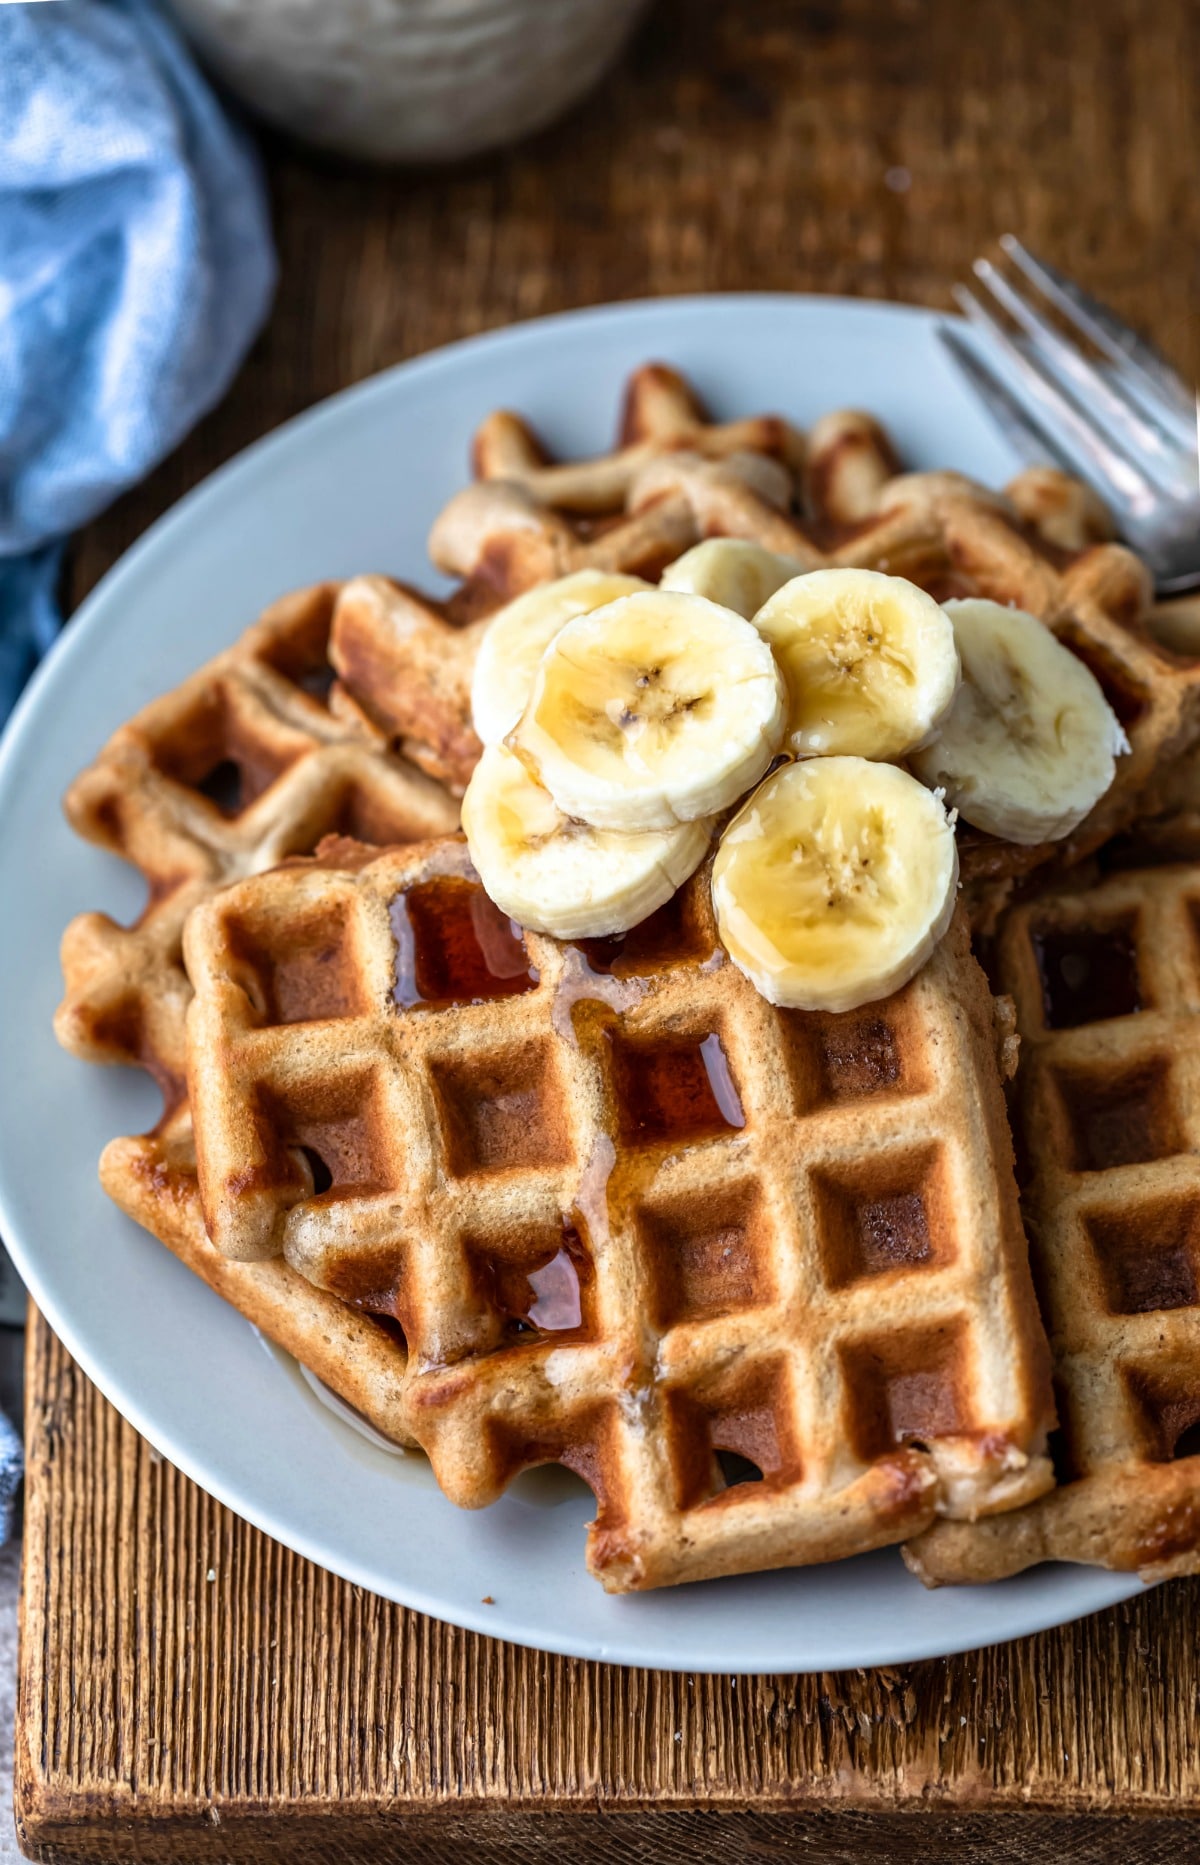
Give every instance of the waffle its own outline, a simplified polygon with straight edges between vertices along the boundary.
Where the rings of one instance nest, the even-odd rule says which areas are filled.
[[[382,1435],[401,1445],[414,1444],[406,1419],[406,1350],[400,1329],[389,1319],[349,1305],[311,1284],[282,1259],[252,1263],[234,1262],[219,1255],[206,1236],[199,1200],[190,1109],[184,1100],[150,1134],[112,1140],[99,1162],[101,1183],[117,1205],[153,1235],[264,1334],[282,1346]]]
[[[323,583],[279,601],[229,649],[119,729],[65,797],[66,816],[80,834],[119,855],[138,869],[149,887],[146,907],[130,928],[100,913],[85,913],[68,926],[61,950],[66,991],[54,1023],[63,1046],[86,1060],[141,1064],[157,1078],[169,1111],[184,1094],[184,1015],[191,990],[181,963],[181,932],[188,913],[218,887],[298,853],[310,853],[324,834],[340,830],[383,845],[438,834],[456,826],[457,810],[443,789],[396,758],[353,712],[341,715],[326,651],[337,586]]]
[[[716,513],[740,485],[750,485],[766,505],[787,507],[804,462],[804,437],[780,416],[768,415],[716,424],[691,386],[674,370],[654,362],[637,369],[626,384],[616,452],[584,462],[554,463],[539,437],[519,415],[499,410],[486,418],[473,438],[472,463],[476,483],[457,495],[437,518],[430,537],[430,555],[439,568],[466,583],[455,609],[457,619],[575,568],[592,567],[656,576],[663,567],[698,538],[695,495],[668,469],[683,462],[695,487],[706,487]],[[636,498],[637,487],[666,464],[663,497]]]
[[[1135,867],[1149,860],[1200,859],[1200,743],[1192,743],[1179,755],[1162,760],[1139,799],[1136,821],[1104,856],[1106,863]],[[1200,594],[1168,599],[1156,604],[1149,618],[1149,632],[1161,645],[1179,657],[1200,656]]]
[[[204,1205],[216,1249],[236,1263],[285,1263],[347,1304],[398,1321],[410,1353],[403,1421],[455,1503],[490,1503],[522,1467],[559,1461],[584,1476],[598,1497],[588,1564],[612,1592],[836,1557],[903,1539],[944,1511],[966,1518],[1017,1505],[1047,1485],[1048,1369],[1027,1270],[996,1059],[997,1024],[961,918],[922,975],[886,1003],[843,1017],[775,1011],[728,963],[717,942],[704,870],[661,912],[624,939],[571,945],[517,931],[484,896],[458,837],[373,858],[347,843],[219,894],[190,918],[185,951],[197,994],[189,1015],[189,1077]]]
[[[926,1582],[994,1580],[1051,1558],[1138,1571],[1148,1580],[1200,1570],[1200,1020],[1200,868],[1190,865],[1114,874],[1092,889],[1050,894],[1013,910],[1002,929],[995,962],[999,981],[1015,998],[1022,1045],[1017,1097],[1018,1143],[1028,1162],[1026,1209],[1035,1274],[1052,1347],[1061,1426],[1053,1446],[1059,1481],[1053,1492],[1008,1517],[973,1525],[939,1524],[905,1551],[910,1564]]]
[[[405,756],[461,795],[481,750],[471,726],[469,690],[475,651],[487,617],[511,598],[536,584],[587,566],[657,578],[663,568],[703,536],[702,520],[717,531],[732,523],[744,490],[753,491],[757,509],[787,509],[803,465],[804,438],[779,416],[760,416],[721,425],[713,422],[684,378],[662,365],[649,364],[635,372],[626,387],[617,452],[600,460],[555,465],[526,422],[504,410],[487,417],[475,436],[471,455],[476,482],[453,499],[434,524],[429,551],[438,568],[462,580],[445,602],[410,587],[376,576],[354,578],[336,615],[331,657],[366,718],[381,726]],[[630,506],[631,491],[657,463],[668,462],[671,481],[659,497]]]
[[[1142,867],[1149,863],[1200,859],[1200,743],[1160,767],[1140,799],[1137,817],[1127,830],[1106,844],[1099,854],[1104,869]]]
[[[963,879],[984,920],[993,916],[1014,882],[1046,862],[1069,866],[1134,820],[1153,775],[1200,737],[1200,653],[1181,653],[1178,632],[1169,646],[1149,632],[1153,588],[1147,570],[1131,552],[1114,543],[1104,509],[1080,483],[1051,468],[1028,469],[999,495],[953,472],[902,473],[889,437],[870,416],[845,410],[819,420],[804,446],[795,431],[769,421],[689,431],[683,418],[659,440],[576,465],[547,465],[544,449],[514,415],[492,415],[475,441],[480,482],[453,499],[434,526],[430,552],[470,590],[502,585],[504,594],[587,563],[648,573],[666,559],[625,547],[651,522],[681,550],[703,536],[740,536],[796,558],[806,569],[841,564],[903,574],[939,598],[980,594],[1040,616],[1094,672],[1132,742],[1111,789],[1068,840],[1029,850],[968,829],[960,836]],[[415,761],[461,792],[478,755],[469,706],[471,668],[485,621],[457,630],[445,610],[380,578],[357,578],[345,585],[335,616],[330,654],[355,702]],[[604,515],[607,529],[579,534],[578,513]],[[765,450],[713,459],[715,441]],[[639,389],[655,372],[642,370],[633,380],[634,403]]]

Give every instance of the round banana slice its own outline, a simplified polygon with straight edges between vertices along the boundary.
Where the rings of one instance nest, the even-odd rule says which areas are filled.
[[[660,588],[703,596],[750,620],[781,585],[803,573],[804,566],[798,560],[769,550],[754,541],[713,537],[693,547],[662,571]]]
[[[636,576],[584,569],[528,590],[496,613],[483,636],[473,671],[471,702],[475,732],[484,745],[498,744],[514,729],[526,707],[541,654],[568,620],[651,586]]]
[[[563,939],[605,936],[627,931],[665,903],[698,866],[710,846],[711,828],[705,821],[676,824],[670,830],[633,835],[599,830],[564,816],[514,752],[502,746],[485,748],[463,798],[462,819],[471,856],[488,895],[502,911],[527,928]]]
[[[733,961],[772,1004],[811,1010],[846,1011],[894,993],[918,971],[948,927],[955,907],[958,865],[953,824],[940,800],[899,767],[852,757],[830,757],[786,765],[763,783],[725,830],[713,864],[712,893],[721,940]]]
[[[566,624],[543,655],[526,712],[510,740],[564,813],[601,828],[643,833],[710,816],[729,806],[761,777],[780,743],[785,719],[785,688],[770,650],[753,626],[731,611],[695,595],[653,590],[628,596]]]
[[[1064,838],[1088,813],[1113,782],[1116,755],[1129,749],[1125,734],[1091,671],[1053,636],[1048,627],[1029,613],[980,598],[949,601],[945,606],[956,636],[963,669],[963,683],[933,742],[912,757],[913,771],[929,786],[942,789],[968,823],[1011,842],[1032,844]]]
[[[898,758],[926,741],[952,702],[961,675],[953,631],[942,609],[929,595],[905,579],[863,569],[827,569],[799,576],[778,590],[752,620],[774,650],[786,680],[790,704],[785,744],[797,756],[850,754],[882,760]]]

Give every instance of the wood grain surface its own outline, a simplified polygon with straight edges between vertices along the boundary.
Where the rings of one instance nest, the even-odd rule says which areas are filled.
[[[659,0],[616,74],[565,122],[509,153],[446,170],[375,173],[267,142],[282,271],[275,313],[230,395],[160,470],[83,534],[74,558],[72,592],[77,600],[156,515],[231,454],[315,401],[390,364],[469,333],[564,308],[639,295],[755,289],[842,293],[950,307],[950,286],[998,233],[1010,228],[1152,333],[1181,365],[1200,375],[1200,11],[1191,0],[736,0]]]
[[[695,1858],[739,1831],[734,1856],[789,1857],[801,1845],[822,1859],[915,1858],[942,1844],[964,1860],[1166,1857],[1181,1839],[1165,1816],[1194,1804],[1200,1782],[1200,1659],[1195,1628],[1200,1583],[1176,1583],[1079,1625],[964,1657],[872,1672],[742,1679],[675,1676],[571,1661],[489,1641],[387,1603],[299,1559],[216,1504],[153,1451],[87,1381],[38,1315],[31,1316],[27,1373],[28,1484],[16,1784],[19,1831],[33,1856],[49,1860],[446,1860]],[[918,1810],[950,1814],[931,1827]]]
[[[720,1846],[736,1858],[1169,1859],[1189,1856],[1176,1821],[1200,1787],[1196,1586],[1176,1585],[1092,1621],[1003,1649],[892,1672],[750,1681],[652,1676],[521,1653],[402,1611],[326,1576],[240,1523],[165,1464],[108,1408],[39,1321],[30,1333],[28,1514],[17,1776],[20,1830],[34,1857],[68,1860],[693,1859]],[[76,601],[158,514],[233,452],[321,397],[402,358],[477,330],[568,306],[647,294],[753,288],[835,292],[948,306],[950,285],[1001,230],[1013,229],[1141,324],[1194,376],[1200,363],[1200,8],[1173,0],[660,0],[615,76],[568,121],[514,151],[447,171],[376,174],[265,143],[282,265],[276,311],[229,396],[161,468],[76,540],[67,594]]]

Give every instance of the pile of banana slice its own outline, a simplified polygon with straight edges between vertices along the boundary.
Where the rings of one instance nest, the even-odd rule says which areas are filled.
[[[916,973],[950,924],[958,885],[954,815],[1012,842],[1039,843],[1069,834],[1111,784],[1126,739],[1093,674],[1032,615],[978,598],[941,604],[909,581],[860,568],[811,571],[752,542],[723,539],[701,543],[669,567],[657,587],[631,576],[584,570],[528,592],[499,612],[484,637],[473,676],[472,716],[485,750],[464,798],[463,822],[473,860],[490,897],[521,925],[566,940],[623,933],[665,903],[717,842],[711,885],[720,936],[732,960],[773,1004],[840,1011],[889,995]]]

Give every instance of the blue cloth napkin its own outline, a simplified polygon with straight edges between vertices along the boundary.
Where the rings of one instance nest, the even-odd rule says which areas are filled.
[[[5,1414],[0,1411],[0,1545],[7,1543],[13,1530],[17,1501],[24,1472],[23,1443],[21,1435]]]
[[[250,143],[225,115],[168,20],[147,0],[56,0],[55,4],[0,4],[0,723],[59,625],[56,595],[61,540],[148,471],[223,394],[268,310],[276,277],[263,182]]]

